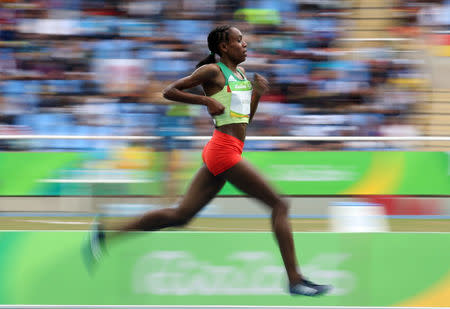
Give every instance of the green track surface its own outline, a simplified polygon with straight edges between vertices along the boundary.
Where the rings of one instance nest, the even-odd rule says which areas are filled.
[[[0,217],[0,222],[1,230],[88,230],[93,218],[86,217]],[[231,219],[225,218],[196,218],[183,228],[178,228],[175,230],[202,231],[270,231],[270,219],[247,219],[235,218]],[[389,219],[390,231],[397,232],[450,232],[450,220],[446,219]],[[321,232],[330,231],[328,219],[291,219],[292,229],[296,232]],[[114,229],[134,218],[104,218],[105,226],[109,229]]]

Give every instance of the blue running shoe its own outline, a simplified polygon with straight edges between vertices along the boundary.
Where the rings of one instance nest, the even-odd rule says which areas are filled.
[[[332,289],[332,286],[328,285],[322,285],[316,284],[308,280],[304,279],[303,280],[303,281],[294,285],[290,285],[289,287],[289,291],[291,295],[317,296],[322,295],[328,292]]]
[[[93,224],[92,228],[85,241],[82,248],[82,254],[85,265],[89,273],[93,274],[95,267],[102,258],[104,254],[105,250],[105,233],[102,225],[96,218]]]

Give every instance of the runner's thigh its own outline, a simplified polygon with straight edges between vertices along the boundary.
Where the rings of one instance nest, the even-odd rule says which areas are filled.
[[[204,164],[198,171],[194,177],[186,193],[182,198],[179,204],[178,208],[184,215],[192,217],[211,201],[222,188],[225,183],[225,178],[218,176],[214,176],[208,169]]]
[[[221,174],[228,181],[240,190],[259,200],[268,206],[273,207],[281,201],[279,194],[275,190],[253,166],[243,158],[241,161],[228,170]]]

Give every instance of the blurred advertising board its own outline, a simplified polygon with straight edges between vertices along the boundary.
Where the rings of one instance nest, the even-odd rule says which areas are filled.
[[[0,196],[77,195],[164,195],[164,184],[170,181],[179,183],[177,192],[182,194],[195,172],[201,165],[201,154],[196,151],[181,151],[175,156],[168,157],[165,153],[141,150],[134,152],[119,151],[110,153],[96,152],[24,152],[18,153],[6,152],[0,153]],[[449,157],[446,152],[262,152],[257,151],[244,153],[244,157],[266,176],[283,195],[410,195],[414,196],[433,195],[450,196]],[[228,183],[219,195],[243,195]]]
[[[3,279],[0,284],[0,304],[97,305],[150,305],[171,306],[175,305],[284,306],[406,306],[450,307],[450,265],[450,251],[445,249],[450,243],[450,233],[294,233],[302,273],[316,282],[332,284],[334,288],[330,294],[319,298],[291,297],[287,292],[287,282],[281,258],[271,233],[267,232],[171,232],[135,233],[122,242],[116,242],[108,247],[108,253],[90,276],[84,265],[80,251],[86,232],[10,231],[1,233],[0,267]]]

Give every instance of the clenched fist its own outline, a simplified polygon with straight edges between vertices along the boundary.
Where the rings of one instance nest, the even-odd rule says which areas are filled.
[[[269,90],[269,84],[266,78],[265,78],[261,75],[257,73],[256,72],[254,76],[254,80],[252,83],[254,93],[255,93],[260,96],[264,94],[265,92]]]
[[[208,97],[204,97],[206,100],[205,105],[207,106],[208,112],[211,116],[213,116],[220,115],[224,113],[225,109],[224,105],[212,98]]]

